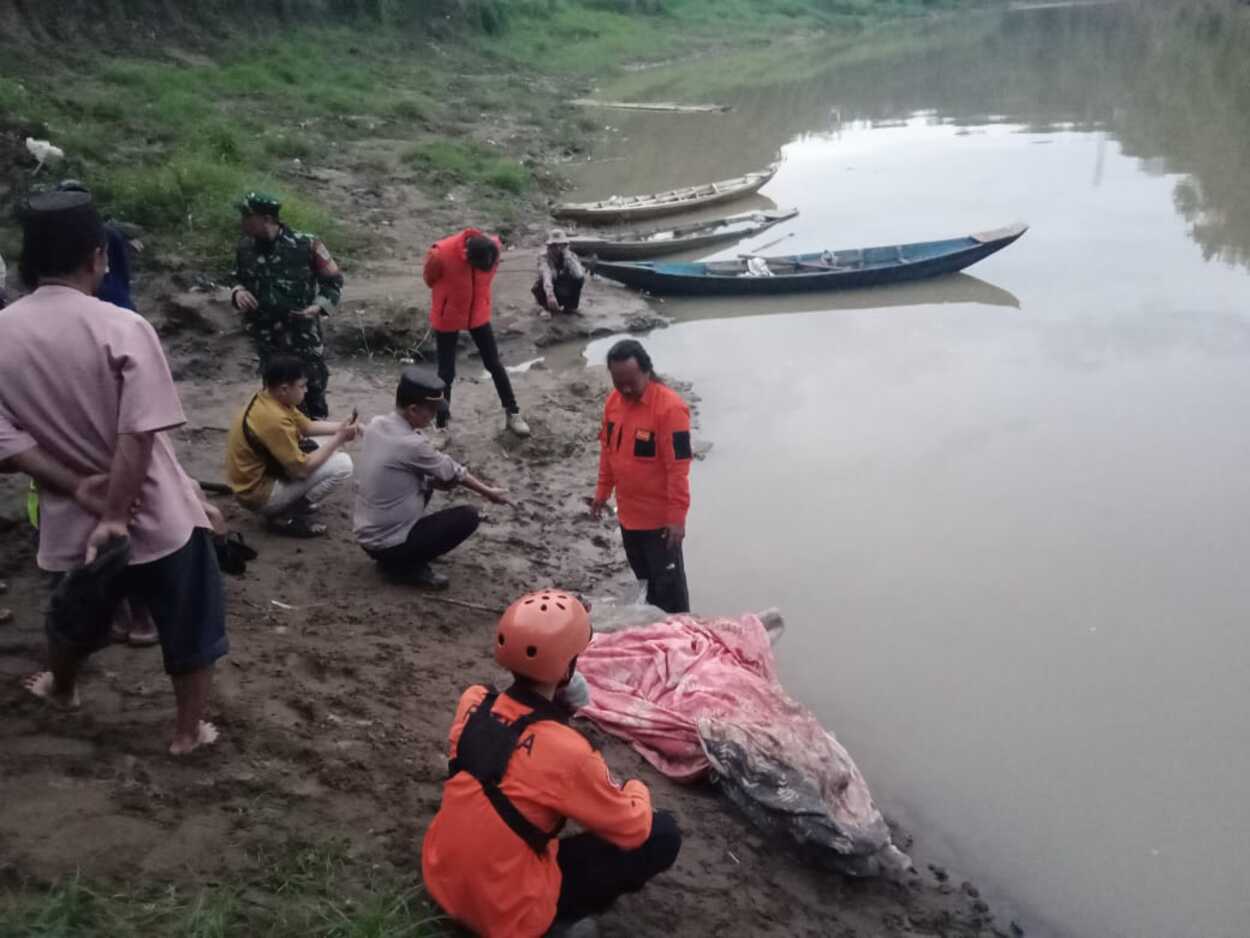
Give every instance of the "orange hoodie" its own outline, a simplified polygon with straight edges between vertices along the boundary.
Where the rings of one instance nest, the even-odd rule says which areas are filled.
[[[439,241],[427,253],[423,270],[423,280],[432,290],[430,319],[433,330],[443,332],[469,330],[486,324],[491,320],[492,286],[498,264],[489,271],[480,271],[469,265],[467,257],[467,242],[470,237],[484,235],[479,229],[469,228]],[[502,251],[502,244],[498,237],[490,237]]]
[[[563,877],[557,862],[559,841],[553,837],[540,857],[500,817],[475,778],[463,771],[446,781],[441,806],[423,841],[422,862],[425,886],[447,915],[484,938],[537,938],[547,932],[554,920]],[[630,780],[621,788],[612,781],[606,763],[579,732],[561,722],[545,721],[533,724],[521,740],[499,788],[526,818],[544,831],[557,831],[566,818],[623,849],[637,849],[651,836],[652,810],[649,789],[640,781]],[[491,711],[511,723],[534,709],[550,708],[563,719],[564,715],[555,705],[528,692],[515,690],[500,694]],[[466,720],[487,694],[487,688],[474,685],[462,695],[450,733],[450,755],[454,758]]]
[[[596,500],[605,502],[615,488],[620,525],[627,530],[656,530],[674,524],[684,525],[690,503],[689,474],[692,456],[689,409],[677,392],[652,379],[639,402],[630,401],[614,390],[607,401],[600,435],[601,451]]]

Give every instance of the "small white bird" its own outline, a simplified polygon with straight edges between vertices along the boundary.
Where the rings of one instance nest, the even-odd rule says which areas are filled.
[[[25,142],[27,149],[38,162],[34,174],[38,173],[46,164],[55,164],[64,159],[64,151],[45,140],[39,140],[28,137]]]

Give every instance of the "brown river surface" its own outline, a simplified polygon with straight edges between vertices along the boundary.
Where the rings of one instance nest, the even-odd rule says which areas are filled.
[[[929,27],[878,50],[797,48],[782,60],[710,59],[632,75],[604,96],[731,103],[731,114],[685,116],[589,111],[615,129],[578,173],[580,199],[640,192],[737,175],[781,158],[779,174],[750,205],[798,206],[799,218],[715,256],[730,256],[784,237],[771,254],[953,237],[1022,220],[1033,227],[1018,243],[957,277],[896,288],[765,300],[657,302],[675,324],[646,338],[659,370],[693,382],[701,399],[700,437],[716,447],[695,469],[687,557],[696,609],[731,612],[780,605],[791,626],[779,649],[787,688],[814,708],[857,758],[883,808],[917,833],[919,852],[1011,898],[1031,933],[1134,938],[1242,938],[1250,933],[1250,564],[1250,74],[1220,28],[1104,7],[1017,12]],[[601,363],[606,341],[586,351]]]

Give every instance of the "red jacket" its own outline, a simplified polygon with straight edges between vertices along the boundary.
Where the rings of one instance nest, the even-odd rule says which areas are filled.
[[[608,398],[600,435],[601,451],[596,500],[605,501],[615,488],[620,525],[627,530],[655,530],[674,524],[684,525],[690,502],[689,473],[692,458],[689,409],[677,392],[652,379],[639,402],[631,402],[615,390]]]
[[[491,314],[491,287],[498,265],[489,271],[479,271],[469,265],[467,258],[467,239],[484,234],[479,229],[470,228],[435,243],[426,256],[423,272],[424,282],[432,288],[430,318],[433,329],[440,332],[451,332],[477,328],[490,322]],[[502,243],[496,236],[491,238],[502,251]]]

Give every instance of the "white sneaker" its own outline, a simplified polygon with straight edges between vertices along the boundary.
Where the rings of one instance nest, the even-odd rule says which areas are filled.
[[[507,416],[507,429],[511,430],[514,434],[520,437],[529,437],[531,434],[531,430],[528,424],[520,413],[512,413]]]

